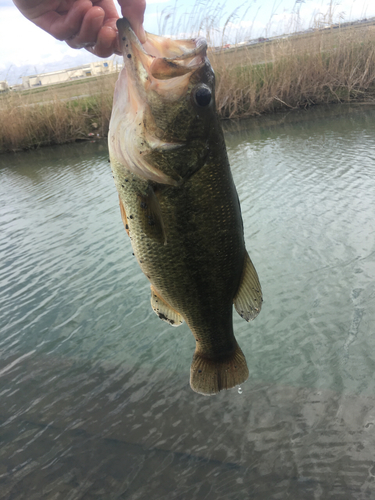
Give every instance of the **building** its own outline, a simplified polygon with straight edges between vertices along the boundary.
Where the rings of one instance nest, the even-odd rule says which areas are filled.
[[[3,80],[5,81],[0,81],[0,93],[3,93],[8,91],[9,90],[9,86],[7,81]]]
[[[101,61],[97,61],[73,68],[69,69],[60,70],[48,73],[26,76],[22,77],[22,88],[27,89],[42,86],[51,85],[64,82],[67,82],[79,79],[106,74],[117,71],[119,68],[117,63],[112,60],[105,60]]]

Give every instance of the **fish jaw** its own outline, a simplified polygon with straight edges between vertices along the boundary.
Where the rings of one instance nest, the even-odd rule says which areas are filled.
[[[188,40],[175,40],[146,33],[146,42],[142,46],[126,18],[117,21],[122,52],[125,66],[143,100],[147,100],[147,94],[151,89],[168,101],[173,101],[184,95],[193,72],[204,67],[207,60],[207,44],[205,39],[201,37]]]

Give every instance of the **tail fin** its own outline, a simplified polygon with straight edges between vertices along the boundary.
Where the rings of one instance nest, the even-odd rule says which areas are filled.
[[[192,389],[196,392],[205,395],[213,395],[224,389],[229,389],[244,382],[248,377],[249,374],[245,357],[237,343],[235,350],[227,356],[215,359],[204,357],[196,351],[194,354],[190,372],[190,384]]]

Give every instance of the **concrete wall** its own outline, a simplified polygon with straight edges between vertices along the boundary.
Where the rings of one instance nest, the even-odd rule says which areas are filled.
[[[93,76],[97,76],[115,71],[116,71],[116,64],[114,64],[113,60],[104,60],[83,65],[75,68],[47,73],[22,77],[22,87],[25,89],[41,86],[51,85],[55,84]]]

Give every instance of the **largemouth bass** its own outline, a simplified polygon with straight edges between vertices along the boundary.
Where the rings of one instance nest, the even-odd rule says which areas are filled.
[[[247,321],[254,319],[261,309],[262,295],[258,276],[245,248],[240,204],[229,166],[223,134],[215,106],[215,84],[214,73],[206,55],[207,47],[205,39],[173,40],[147,33],[147,42],[142,46],[125,18],[117,22],[125,65],[116,84],[109,134],[110,161],[119,197],[121,215],[139,265],[151,284],[151,305],[158,317],[174,326],[179,326],[185,321],[195,337],[196,345],[190,372],[190,383],[193,390],[201,394],[210,395],[243,383],[249,375],[246,360],[234,336],[232,321],[233,302],[238,313]]]

